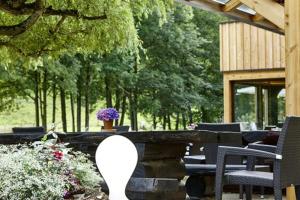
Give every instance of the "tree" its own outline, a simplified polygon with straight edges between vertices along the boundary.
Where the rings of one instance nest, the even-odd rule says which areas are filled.
[[[219,23],[228,19],[225,17],[202,10],[198,9],[193,9],[194,16],[193,21],[196,25],[202,37],[209,41],[203,48],[204,50],[204,55],[207,59],[207,62],[204,68],[203,77],[206,82],[211,84],[207,88],[201,91],[205,96],[205,103],[200,107],[201,112],[198,119],[204,122],[212,122],[221,121],[223,113],[223,90],[222,75],[220,72],[220,66],[219,59],[220,61],[219,48]]]
[[[171,118],[175,113],[177,120],[181,118],[183,126],[186,127],[188,114],[192,112],[192,108],[201,106],[205,97],[200,92],[210,84],[205,82],[202,74],[208,58],[204,56],[203,49],[207,42],[199,33],[197,26],[193,22],[193,8],[180,5],[176,5],[173,11],[169,13],[166,23],[160,26],[156,16],[154,15],[143,22],[140,33],[146,53],[148,59],[145,60],[145,67],[140,72],[139,85],[143,91],[144,95],[141,102],[145,102],[139,107],[146,113],[150,113],[153,117],[154,125],[158,118],[162,123],[164,130],[167,126],[171,129]],[[177,121],[175,126],[178,127],[179,120]]]
[[[146,16],[154,10],[159,10],[163,18],[169,5],[171,5],[172,0],[131,0],[127,1],[117,0],[113,1],[99,0],[82,0],[76,0],[72,1],[64,0],[35,0],[31,1],[23,0],[5,0],[0,2],[0,47],[6,47],[1,49],[8,52],[9,55],[13,56],[17,53],[22,56],[27,57],[38,57],[45,53],[48,54],[60,53],[66,50],[76,52],[90,51],[104,52],[109,51],[117,47],[135,48],[139,43],[134,22],[134,16],[138,19]]]

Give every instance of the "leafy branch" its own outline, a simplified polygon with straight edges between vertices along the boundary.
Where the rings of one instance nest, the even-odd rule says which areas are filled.
[[[90,16],[82,15],[78,10],[72,9],[53,9],[52,6],[45,8],[43,0],[36,0],[35,2],[26,4],[24,0],[15,0],[9,1],[5,0],[0,2],[0,10],[9,14],[17,16],[26,15],[30,15],[25,20],[15,25],[5,26],[6,25],[0,26],[0,35],[13,36],[18,35],[23,33],[35,24],[41,16],[62,16],[63,18],[68,17],[74,17],[78,19],[91,20],[103,20],[107,19],[106,13],[102,15],[96,16]]]

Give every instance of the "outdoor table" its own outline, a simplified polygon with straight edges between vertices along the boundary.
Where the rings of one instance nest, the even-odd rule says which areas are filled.
[[[119,134],[130,139],[135,145],[138,151],[138,165],[127,187],[126,193],[130,199],[139,199],[163,200],[173,199],[184,200],[186,197],[185,187],[180,183],[186,174],[184,164],[182,160],[185,154],[187,144],[191,142],[200,142],[199,131],[146,131],[144,132],[124,132]],[[77,150],[90,154],[93,161],[97,145],[106,138],[114,134],[110,132],[83,132],[79,133],[58,134],[60,141],[70,143],[70,146]],[[44,135],[34,134],[16,134],[9,133],[7,134],[0,134],[0,144],[16,144],[37,141],[41,139]]]

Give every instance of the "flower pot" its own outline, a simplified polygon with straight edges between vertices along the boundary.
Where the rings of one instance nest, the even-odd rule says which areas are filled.
[[[104,123],[104,129],[107,130],[111,130],[113,127],[113,120],[108,120],[110,121],[103,121]]]

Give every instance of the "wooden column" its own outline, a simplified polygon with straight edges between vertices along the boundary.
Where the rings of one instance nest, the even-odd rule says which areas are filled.
[[[299,16],[300,10],[300,0],[285,0],[285,15],[286,25],[285,29],[286,47],[286,64],[287,62],[286,71],[286,111],[287,115],[293,115],[300,116],[300,45],[300,14]]]
[[[229,123],[233,122],[234,117],[233,106],[234,97],[233,96],[233,84],[230,80],[227,74],[224,73],[223,76],[223,89],[224,95],[223,93],[224,99],[224,121],[225,123]]]
[[[285,29],[286,51],[286,64],[287,62],[286,71],[286,114],[291,115],[300,116],[300,45],[300,4],[300,0],[285,0]],[[296,199],[294,190],[288,187],[287,192],[287,199],[289,200]]]

